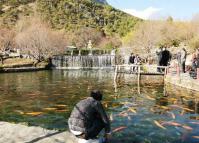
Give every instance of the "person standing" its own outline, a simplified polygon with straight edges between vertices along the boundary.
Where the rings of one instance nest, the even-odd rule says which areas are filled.
[[[180,53],[180,64],[182,72],[185,73],[186,71],[185,70],[185,66],[187,54],[187,52],[185,48],[183,48]]]
[[[168,51],[166,47],[164,47],[162,53],[162,62],[161,60],[162,66],[168,66],[169,63],[171,59],[171,55],[170,51]]]
[[[131,65],[132,64],[132,66],[135,62],[135,57],[133,53],[132,52],[129,58],[129,64]],[[134,67],[131,66],[130,69],[130,73],[131,73],[135,71],[135,67],[133,66]]]
[[[157,64],[158,66],[162,66],[162,48],[161,46],[157,52],[156,50],[157,60]],[[161,72],[161,68],[158,67],[157,70],[159,72]]]
[[[102,98],[102,94],[101,92],[97,90],[93,90],[88,98],[85,99],[76,104],[71,114],[69,120],[68,118],[68,123],[70,131],[78,138],[86,140],[95,139],[96,139],[98,135],[101,131],[103,129],[105,129],[105,139],[107,143],[109,139],[111,134],[110,122],[108,117],[101,103]]]
[[[135,57],[133,53],[132,52],[129,58],[129,64],[134,64]]]

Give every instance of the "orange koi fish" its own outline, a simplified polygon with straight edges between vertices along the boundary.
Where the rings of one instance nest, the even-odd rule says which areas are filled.
[[[19,110],[16,110],[14,111],[22,115],[24,114],[24,112]]]
[[[128,111],[130,111],[134,113],[137,113],[135,109],[133,108],[129,108]]]
[[[112,132],[115,133],[113,132],[118,132],[123,130],[127,128],[126,126],[123,126],[119,127],[113,130]]]
[[[57,107],[67,107],[67,105],[54,105]]]
[[[53,111],[57,109],[58,108],[44,108],[44,110]]]
[[[163,106],[158,106],[161,108],[167,110],[169,109],[169,107]]]
[[[26,115],[37,116],[42,114],[44,112],[28,112],[30,113],[25,113]]]
[[[70,110],[55,110],[58,112],[68,112]]]
[[[167,129],[165,127],[161,125],[158,121],[154,120],[155,125],[156,125],[161,128],[163,129]]]
[[[146,98],[150,100],[154,100],[153,101],[156,99],[151,97],[147,95],[146,94]]]

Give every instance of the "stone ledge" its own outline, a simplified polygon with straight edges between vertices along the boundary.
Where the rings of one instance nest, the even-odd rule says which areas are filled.
[[[199,81],[195,79],[187,78],[186,76],[186,78],[182,76],[180,77],[168,75],[166,75],[165,80],[165,82],[181,87],[186,88],[190,90],[199,91]]]
[[[40,143],[77,143],[77,140],[73,135],[66,131],[64,132],[62,132],[54,130],[47,130],[40,127],[30,127],[20,124],[15,124],[4,122],[0,122],[0,142],[3,143],[31,143],[35,142]]]

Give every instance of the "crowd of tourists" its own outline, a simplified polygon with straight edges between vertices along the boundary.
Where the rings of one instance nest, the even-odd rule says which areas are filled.
[[[164,72],[165,66],[170,66],[172,58],[173,60],[177,60],[177,65],[182,73],[189,73],[191,77],[196,78],[197,74],[197,70],[199,67],[199,48],[195,50],[195,51],[192,56],[191,63],[191,65],[187,65],[186,67],[187,54],[188,55],[186,50],[185,48],[181,48],[179,52],[177,54],[173,54],[172,56],[171,52],[166,48],[168,47],[160,47],[156,52],[157,60],[154,60],[158,62],[157,63],[158,69],[157,67],[157,72]],[[135,65],[135,67],[132,67],[131,72],[137,72],[136,64],[137,65],[139,65],[143,63],[143,61],[147,62],[147,60],[149,60],[148,63],[152,63],[149,61],[154,61],[150,59],[143,60],[138,54],[131,53],[128,63],[132,65]]]

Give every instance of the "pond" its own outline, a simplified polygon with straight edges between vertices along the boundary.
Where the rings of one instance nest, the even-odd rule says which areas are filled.
[[[111,71],[101,70],[92,70],[88,71],[82,70],[73,70],[69,71],[59,70],[55,70],[51,71],[47,71],[23,73],[0,74],[0,120],[9,122],[22,123],[31,126],[38,126],[49,129],[67,130],[67,120],[73,107],[78,101],[87,97],[92,89],[99,89],[103,91],[104,97],[103,104],[109,114],[111,121],[111,126],[113,130],[121,127],[121,130],[113,133],[114,142],[135,143],[199,143],[199,110],[198,95],[193,92],[189,92],[185,90],[179,89],[170,85],[164,86],[160,79],[149,78],[141,77],[146,80],[144,82],[150,81],[150,83],[142,85],[139,92],[136,83],[136,77],[124,75],[118,80],[117,86],[114,86],[113,78],[115,74]],[[160,82],[159,84],[150,84],[153,80]]]

